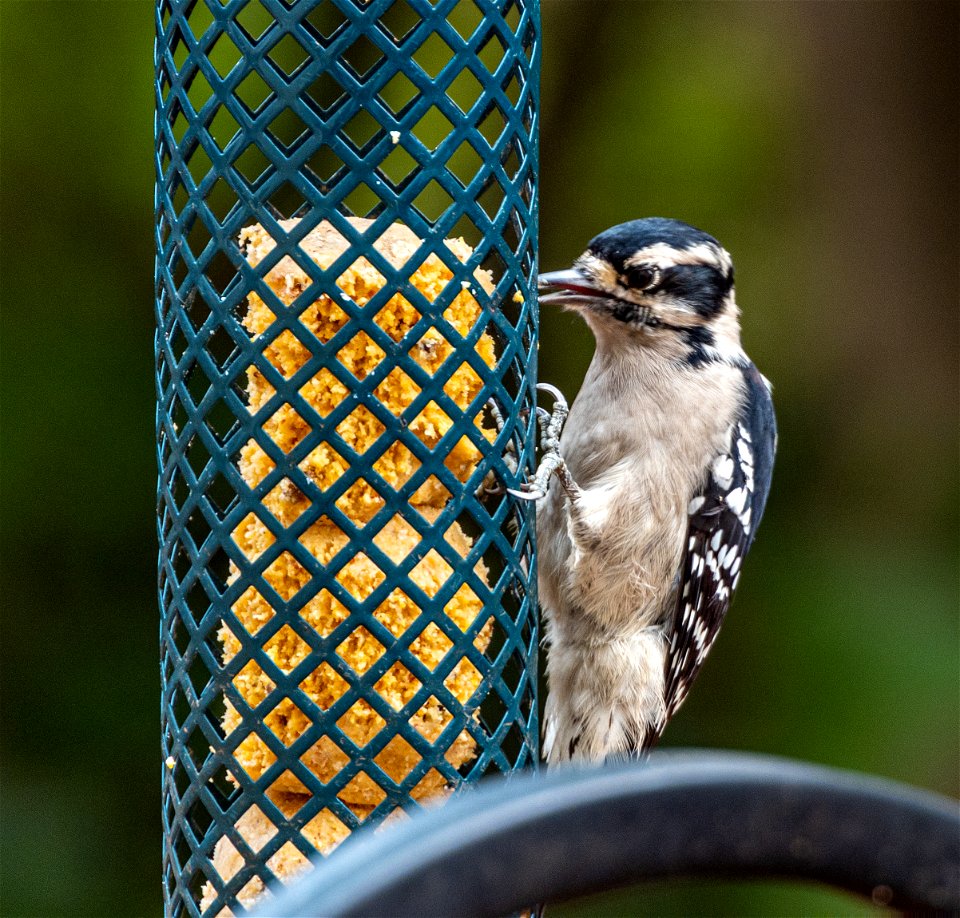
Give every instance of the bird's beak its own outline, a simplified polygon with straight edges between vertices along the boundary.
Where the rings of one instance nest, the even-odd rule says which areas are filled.
[[[605,292],[595,287],[589,278],[576,269],[568,269],[539,275],[538,286],[540,293],[540,304],[573,305],[606,296]]]

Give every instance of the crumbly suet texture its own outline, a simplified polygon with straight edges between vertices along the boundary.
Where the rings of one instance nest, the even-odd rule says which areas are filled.
[[[386,354],[363,330],[344,343],[335,354],[344,378],[362,381],[378,368]],[[342,297],[362,308],[382,289],[386,279],[366,258],[359,258],[337,278]],[[301,326],[326,345],[350,319],[340,304],[324,294],[300,313]],[[325,367],[297,390],[320,417],[327,417],[350,393],[350,387]],[[337,435],[357,453],[365,453],[384,432],[384,425],[368,407],[360,405],[336,426]],[[320,490],[326,490],[348,471],[349,463],[330,443],[320,444],[298,466]],[[310,427],[291,405],[283,404],[264,423],[263,430],[285,452],[290,452],[309,434]],[[373,391],[383,408],[396,417],[406,410],[422,390],[408,375],[396,367]],[[327,268],[348,248],[349,242],[326,221],[301,240],[300,247],[320,268]],[[288,306],[312,283],[307,272],[288,255],[266,274],[265,283]],[[395,342],[403,339],[422,316],[404,296],[395,293],[373,320]],[[310,358],[311,352],[291,331],[285,331],[264,351],[269,361],[286,378],[292,377]],[[400,489],[421,465],[403,443],[393,442],[375,464],[375,471],[393,488]],[[393,267],[404,268],[421,243],[409,228],[394,223],[373,246]],[[430,328],[411,347],[409,357],[433,377],[455,349],[436,329]],[[455,422],[432,400],[408,423],[408,429],[429,448],[434,448]],[[453,277],[450,268],[433,252],[410,275],[411,285],[433,302]],[[352,519],[365,523],[383,506],[383,498],[362,478],[343,495],[337,505]],[[462,411],[471,407],[482,389],[482,379],[466,360],[446,380],[443,390]],[[463,288],[442,315],[461,336],[467,335],[481,318],[482,308],[469,288]],[[462,482],[468,478],[481,458],[480,449],[465,435],[450,450],[443,463]],[[257,485],[275,466],[266,454],[252,439],[242,451],[241,469],[248,484]],[[239,239],[250,264],[255,266],[275,248],[275,241],[260,225],[244,228]],[[251,292],[243,324],[254,339],[266,332],[277,317],[259,295]],[[260,409],[276,392],[258,368],[248,368],[247,391],[251,413]],[[442,506],[451,495],[432,475],[409,500],[413,506]],[[267,500],[268,508],[294,517],[309,506],[307,497],[290,493],[285,500]],[[493,338],[485,332],[476,343],[477,365],[493,366],[496,360]],[[454,256],[464,262],[473,252],[461,238],[444,243]],[[479,268],[474,275],[477,285],[489,293],[494,289],[490,273]],[[482,406],[475,406],[478,436],[489,438],[493,434],[482,426]],[[355,218],[350,221],[359,231],[367,228],[371,221]],[[291,231],[298,221],[280,221],[285,231]]]
[[[362,331],[337,349],[338,374],[324,368],[298,388],[304,401],[323,418],[351,396],[352,383],[376,372],[386,354]],[[362,309],[382,288],[385,278],[363,257],[348,267],[337,280],[342,303],[321,295],[301,313],[302,335],[328,343],[350,320],[342,305],[347,299]],[[466,584],[444,606],[445,622],[424,626],[409,646],[411,654],[432,671],[444,660],[457,634],[474,628],[477,654],[487,649],[493,620],[476,629],[483,603]],[[482,456],[476,443],[495,436],[483,423],[483,406],[475,404],[483,382],[466,360],[445,378],[444,392],[463,411],[474,411],[475,437],[463,437],[445,457],[445,465],[461,482],[468,479]],[[349,473],[350,464],[330,443],[320,444],[298,466],[317,488],[324,491]],[[369,671],[386,649],[365,627],[343,632],[335,651],[358,675]],[[369,407],[359,406],[335,427],[338,436],[357,453],[367,452],[386,430]],[[325,589],[301,607],[299,617],[324,638],[348,621],[349,611]],[[422,609],[398,587],[375,609],[374,617],[397,638],[406,636]],[[361,602],[382,582],[384,575],[364,553],[356,553],[336,575],[340,586]],[[292,600],[312,579],[308,569],[286,552],[265,571],[264,578],[284,601]],[[395,367],[373,391],[385,412],[398,417],[421,392],[410,376]],[[310,527],[298,540],[322,566],[348,545],[348,537],[327,517]],[[349,687],[327,662],[301,679],[299,687],[320,709],[328,710]],[[336,723],[353,744],[365,747],[386,724],[365,700],[358,700]],[[283,405],[266,420],[262,429],[286,453],[310,433],[307,422],[289,405]],[[419,468],[420,463],[403,444],[393,441],[373,466],[390,487],[400,489]],[[263,724],[288,747],[310,727],[309,719],[290,699],[284,699],[264,717]],[[401,341],[421,317],[411,302],[397,293],[376,314],[374,321],[393,341]],[[265,653],[283,672],[293,671],[309,654],[309,645],[287,625],[263,645]],[[396,564],[417,548],[422,537],[398,514],[372,540]],[[263,351],[272,365],[288,380],[310,359],[310,350],[287,330]],[[422,686],[404,665],[390,667],[373,688],[392,709],[401,710]],[[264,506],[286,527],[311,506],[308,497],[286,478],[264,498]],[[366,524],[385,502],[362,477],[337,500],[337,507],[355,523]],[[300,247],[319,267],[327,268],[350,244],[325,222],[301,240]],[[288,306],[311,283],[309,275],[287,256],[264,277],[270,289]],[[411,358],[433,377],[455,349],[439,332],[431,328],[409,349]],[[386,794],[362,771],[337,796],[363,821]],[[232,609],[248,634],[256,635],[276,614],[267,599],[251,586]],[[420,761],[420,755],[398,735],[374,759],[393,780],[401,782]],[[393,266],[404,267],[421,242],[409,229],[395,223],[374,245]],[[406,427],[429,448],[434,448],[454,422],[433,400]],[[409,580],[434,597],[454,571],[448,561],[432,550],[412,569]],[[347,754],[324,736],[301,759],[325,783],[347,764]],[[433,253],[409,276],[414,287],[433,302],[453,276],[451,270]],[[234,531],[233,539],[247,558],[254,561],[275,539],[261,520],[251,513]],[[276,685],[252,660],[234,677],[234,686],[251,709],[261,703]],[[453,716],[433,695],[408,721],[428,742],[435,743]],[[253,732],[236,747],[235,759],[256,780],[275,762],[275,755]],[[306,839],[325,855],[349,834],[342,823],[325,810],[304,831]],[[451,493],[431,475],[408,501],[428,523],[434,523]],[[463,336],[483,318],[474,294],[462,288],[443,316]],[[448,672],[443,685],[464,704],[479,688],[482,674],[464,657]],[[255,488],[275,466],[259,445],[251,439],[241,451],[239,467],[246,484]],[[304,785],[288,771],[272,784],[268,793],[282,810],[294,812],[308,799]],[[275,246],[274,240],[261,226],[243,229],[239,239],[250,264],[256,266]],[[254,340],[269,329],[276,317],[260,296],[251,293],[243,324]],[[273,388],[257,368],[248,369],[246,387],[250,412],[257,412],[274,394]],[[282,881],[306,868],[302,855],[288,843],[271,860],[271,869]],[[440,800],[449,790],[443,777],[432,768],[411,791],[414,800]],[[224,880],[232,876],[244,861],[229,840],[220,839],[213,860]],[[465,730],[446,748],[445,759],[456,768],[475,757],[475,741]],[[446,541],[460,558],[468,555],[473,542],[455,522],[443,533]],[[494,366],[494,339],[484,333],[476,343],[476,366]],[[242,650],[240,639],[224,624],[219,632],[225,664]],[[250,905],[263,893],[263,883],[255,878],[237,896],[241,904]],[[272,835],[272,826],[258,809],[247,813],[251,831]],[[228,736],[241,725],[240,713],[228,702],[222,725]],[[473,253],[464,240],[446,240],[445,247],[463,262]],[[474,273],[475,286],[491,293],[494,285],[488,271]],[[480,562],[474,572],[485,583],[488,571]],[[216,897],[208,883],[202,909]],[[371,222],[354,218],[351,223],[361,231]],[[293,230],[297,221],[283,221],[284,230]]]

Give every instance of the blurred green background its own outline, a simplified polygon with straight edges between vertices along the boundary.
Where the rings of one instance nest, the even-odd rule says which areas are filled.
[[[771,501],[732,613],[694,692],[666,735],[666,743],[757,750],[872,772],[954,795],[958,793],[958,470],[957,465],[958,5],[951,3],[668,3],[544,0],[542,268],[565,267],[593,234],[621,220],[652,214],[679,217],[713,232],[735,256],[746,347],[775,385],[781,443]],[[2,399],[2,914],[7,915],[160,915],[158,632],[155,580],[152,330],[152,2],[4,2],[0,4]],[[868,907],[839,895],[781,884],[673,883],[655,885],[557,909],[557,914],[866,914]],[[544,318],[540,375],[573,396],[593,349],[589,333],[574,315],[550,312]]]

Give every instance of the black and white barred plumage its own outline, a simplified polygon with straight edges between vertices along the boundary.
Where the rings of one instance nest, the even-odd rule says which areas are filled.
[[[776,439],[776,429],[769,384],[752,364],[744,368],[746,399],[736,423],[731,426],[728,448],[711,462],[704,486],[688,505],[689,520],[688,537],[680,572],[676,617],[672,628],[666,678],[666,719],[672,717],[680,707],[715,640],[739,581],[742,563],[754,539],[756,527],[762,517],[770,487]]]
[[[539,580],[548,649],[548,694],[544,748],[550,762],[639,753],[653,744],[681,704],[715,640],[736,588],[743,560],[753,540],[769,491],[776,435],[769,385],[741,348],[731,257],[710,235],[676,221],[653,218],[620,225],[595,238],[571,270],[541,276],[542,303],[569,306],[584,317],[598,342],[594,358],[559,440],[564,404],[545,433],[543,463],[523,496],[538,499]]]

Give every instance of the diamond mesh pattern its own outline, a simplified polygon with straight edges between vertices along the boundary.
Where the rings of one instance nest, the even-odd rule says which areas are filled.
[[[271,884],[289,880],[363,824],[381,822],[487,773],[535,766],[538,756],[533,510],[502,493],[531,470],[534,454],[533,393],[536,365],[536,201],[539,46],[539,0],[158,0],[156,11],[156,195],[159,593],[162,613],[164,888],[167,915],[239,914]]]

